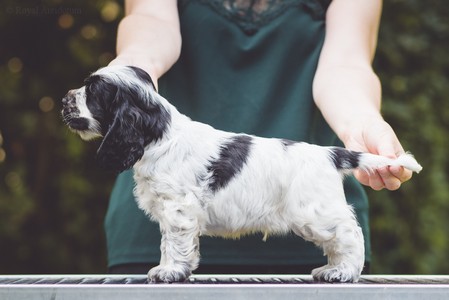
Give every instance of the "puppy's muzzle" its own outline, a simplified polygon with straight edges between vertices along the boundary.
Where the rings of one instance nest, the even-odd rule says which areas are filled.
[[[62,112],[63,119],[66,124],[71,128],[75,130],[86,130],[89,128],[89,124],[88,120],[80,116],[80,112],[76,104],[76,95],[74,90],[70,90],[64,97],[62,100],[63,107]]]

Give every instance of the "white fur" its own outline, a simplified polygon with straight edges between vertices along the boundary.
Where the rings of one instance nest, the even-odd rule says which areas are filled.
[[[78,108],[79,112],[75,115],[72,113],[64,117],[66,122],[73,118],[83,118],[87,120],[89,124],[89,130],[83,131],[72,129],[75,132],[80,135],[83,140],[90,140],[101,137],[100,130],[100,126],[99,122],[95,119],[93,117],[87,106],[86,101],[86,95],[85,86],[78,89],[70,91],[75,99],[76,103],[76,107]]]
[[[422,170],[422,166],[418,163],[411,153],[407,152],[407,153],[402,154],[395,159],[380,156],[367,153],[363,153],[361,159],[359,168],[363,169],[369,172],[371,172],[377,169],[387,166],[401,166],[406,168],[414,172],[418,173]]]
[[[179,249],[161,246],[162,254],[161,264],[171,268],[178,262],[183,261],[194,271],[199,261],[198,242],[198,235],[209,235],[236,238],[242,235],[258,232],[266,234],[284,234],[291,231],[320,246],[329,257],[329,266],[313,273],[318,278],[330,281],[357,281],[362,270],[364,262],[364,247],[363,236],[351,207],[346,204],[342,183],[342,176],[332,165],[326,148],[300,143],[293,145],[286,151],[278,140],[254,137],[252,152],[242,171],[224,188],[214,194],[209,191],[204,183],[199,183],[196,175],[202,172],[210,156],[218,157],[221,141],[233,134],[216,130],[206,125],[194,122],[182,116],[178,116],[174,121],[173,127],[178,127],[168,133],[164,140],[147,148],[143,158],[134,165],[136,186],[135,191],[139,207],[160,224],[167,244],[171,238],[176,239],[171,243],[182,245],[184,257],[179,255]],[[150,271],[150,279],[166,281],[177,280],[170,275],[160,275],[160,268]],[[166,230],[171,232],[170,238]]]
[[[331,148],[302,143],[297,143],[286,146],[279,140],[252,136],[251,150],[243,167],[225,186],[214,192],[210,190],[211,174],[206,170],[211,160],[218,159],[222,145],[236,134],[214,129],[208,125],[192,121],[178,111],[148,85],[141,83],[125,66],[101,69],[95,75],[108,76],[119,84],[137,84],[142,86],[142,98],[150,97],[169,111],[172,121],[162,138],[146,146],[143,157],[134,165],[136,187],[134,192],[139,206],[146,214],[159,223],[162,233],[160,265],[149,272],[149,280],[168,282],[184,280],[199,264],[199,235],[209,235],[236,238],[242,235],[261,232],[266,236],[273,234],[284,234],[291,231],[322,248],[328,259],[327,265],[311,272],[317,280],[351,282],[358,280],[364,266],[364,244],[362,232],[351,206],[346,203],[342,182],[344,170],[337,170],[331,158]],[[415,171],[422,169],[411,155],[404,155],[395,160],[369,154],[361,154],[360,167],[368,171],[387,165],[401,165]],[[93,136],[98,132],[86,134]]]

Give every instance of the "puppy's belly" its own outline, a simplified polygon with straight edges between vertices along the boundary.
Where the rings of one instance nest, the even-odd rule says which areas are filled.
[[[205,235],[216,236],[235,239],[242,236],[260,232],[264,234],[282,234],[288,232],[289,228],[287,219],[278,212],[280,211],[271,207],[255,206],[251,207],[247,206],[243,206],[232,205],[225,207],[219,205],[210,207],[208,211],[208,221],[205,225],[205,230],[201,233]]]

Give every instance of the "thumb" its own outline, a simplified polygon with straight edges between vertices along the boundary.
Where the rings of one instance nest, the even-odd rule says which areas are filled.
[[[397,158],[399,155],[405,153],[396,135],[390,125],[384,122],[374,131],[378,133],[376,133],[367,141],[370,152],[375,153],[379,155],[391,158]]]
[[[391,158],[396,158],[399,153],[398,152],[395,147],[393,143],[384,139],[379,144],[376,152],[380,155],[383,156]]]

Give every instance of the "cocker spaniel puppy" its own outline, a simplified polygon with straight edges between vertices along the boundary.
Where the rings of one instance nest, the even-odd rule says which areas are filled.
[[[208,125],[193,121],[181,113],[154,90],[150,76],[138,67],[114,66],[100,69],[87,78],[83,87],[71,91],[64,97],[62,114],[65,123],[85,140],[101,137],[102,141],[97,153],[99,163],[105,167],[119,172],[134,167],[135,190],[138,206],[153,220],[158,222],[162,233],[160,265],[151,269],[147,275],[152,282],[183,282],[199,264],[199,236],[206,235],[236,238],[242,235],[262,232],[265,236],[292,232],[322,248],[328,259],[328,264],[311,272],[316,280],[331,282],[357,282],[364,266],[364,244],[362,232],[351,206],[346,203],[342,182],[345,173],[357,168],[371,172],[383,166],[402,166],[418,173],[422,168],[409,153],[394,159],[332,147],[325,147],[282,139],[266,138],[217,130]]]

